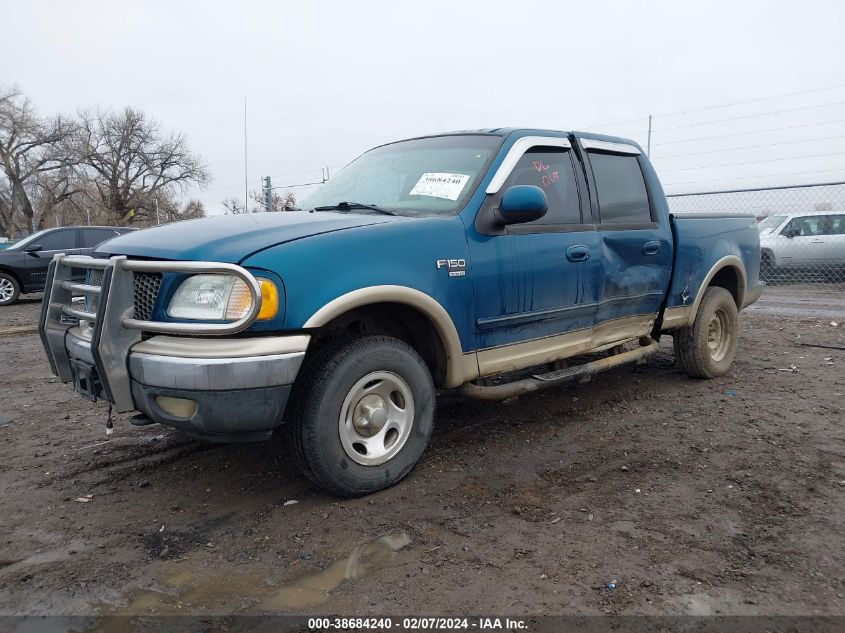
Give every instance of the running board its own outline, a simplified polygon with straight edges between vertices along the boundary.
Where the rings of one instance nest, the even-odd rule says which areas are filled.
[[[528,378],[500,385],[490,386],[483,386],[473,383],[466,383],[459,389],[463,394],[477,399],[489,401],[502,401],[529,393],[546,389],[565,383],[583,379],[624,364],[640,361],[658,352],[658,343],[651,338],[645,337],[639,340],[641,347],[583,364],[533,376]]]

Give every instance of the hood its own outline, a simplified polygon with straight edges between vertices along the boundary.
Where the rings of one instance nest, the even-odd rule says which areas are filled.
[[[397,216],[324,212],[296,212],[257,213],[228,216],[217,216],[153,227],[119,236],[100,244],[97,249],[98,254],[131,256],[155,259],[205,261],[237,263],[254,253],[279,244],[319,234],[407,219]]]

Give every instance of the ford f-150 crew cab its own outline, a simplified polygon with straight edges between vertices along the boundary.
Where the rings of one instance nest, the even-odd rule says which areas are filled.
[[[636,142],[608,136],[542,130],[490,129],[416,138],[384,145],[364,153],[307,199],[301,211],[214,217],[147,229],[108,240],[92,257],[56,254],[50,268],[39,329],[54,373],[86,397],[108,401],[118,412],[140,411],[144,422],[165,424],[213,441],[264,440],[277,429],[285,433],[298,466],[313,482],[339,495],[362,495],[394,484],[409,472],[425,450],[432,432],[436,389],[461,389],[466,395],[500,401],[654,354],[661,333],[671,333],[680,366],[693,377],[714,377],[728,372],[736,353],[738,312],[760,296],[758,232],[752,215],[671,215],[655,170]],[[72,267],[88,269],[84,284],[69,278]]]

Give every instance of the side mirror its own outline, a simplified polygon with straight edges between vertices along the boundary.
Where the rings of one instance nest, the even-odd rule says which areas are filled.
[[[543,190],[539,187],[531,185],[513,185],[504,191],[500,199],[499,206],[495,212],[496,219],[500,222],[506,224],[513,224],[529,222],[542,218],[546,214],[548,207],[546,196]]]
[[[35,253],[35,252],[43,250],[41,245],[39,244],[34,244],[32,245],[28,245],[24,250],[28,253]]]

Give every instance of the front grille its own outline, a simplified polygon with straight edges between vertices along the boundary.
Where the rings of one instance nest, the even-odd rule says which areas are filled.
[[[162,273],[133,272],[134,296],[134,319],[147,321],[151,319],[155,302],[161,286]]]

